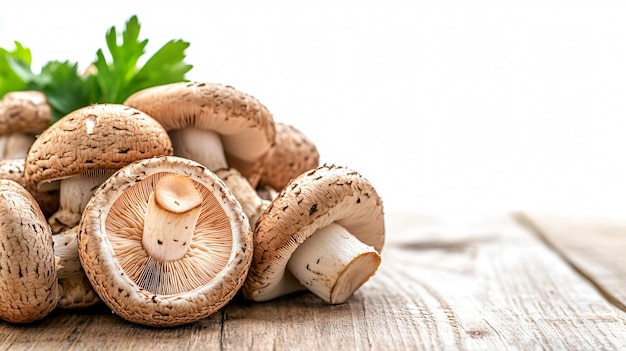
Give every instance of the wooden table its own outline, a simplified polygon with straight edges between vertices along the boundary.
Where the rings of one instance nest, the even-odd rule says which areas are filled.
[[[626,350],[626,223],[596,221],[531,214],[501,215],[471,224],[456,224],[434,218],[409,214],[389,214],[387,218],[387,242],[383,252],[383,262],[376,276],[368,282],[344,305],[328,306],[310,293],[302,293],[264,303],[253,303],[237,298],[222,310],[205,320],[184,327],[169,329],[148,328],[131,324],[114,315],[103,305],[84,311],[57,311],[40,322],[25,326],[0,323],[0,349],[115,350],[188,350],[193,349],[216,350],[438,350],[540,350]]]

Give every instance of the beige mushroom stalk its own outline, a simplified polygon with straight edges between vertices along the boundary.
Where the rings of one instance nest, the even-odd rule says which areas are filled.
[[[227,304],[243,284],[252,259],[252,233],[247,217],[227,186],[212,172],[197,162],[176,156],[166,156],[138,161],[121,169],[108,179],[94,194],[83,213],[78,242],[80,259],[89,280],[104,302],[117,314],[128,321],[149,326],[170,327],[194,322],[207,317]]]
[[[56,307],[63,309],[79,309],[93,306],[101,300],[91,286],[81,266],[78,251],[77,238],[79,227],[77,226],[58,234],[53,234],[54,252],[57,262],[57,275],[59,290],[59,299]]]
[[[214,172],[221,178],[233,193],[235,197],[241,204],[245,213],[249,220],[251,227],[253,227],[261,215],[269,205],[271,201],[261,198],[258,193],[242,175],[234,168],[228,169],[221,169]]]
[[[262,174],[264,159],[272,144],[275,132],[273,118],[270,112],[255,98],[231,87],[218,84],[191,82],[182,82],[148,88],[133,94],[123,104],[142,110],[160,122],[168,132],[172,141],[175,155],[193,160],[204,165],[223,179],[228,178],[236,198],[241,202],[249,218],[257,218],[263,210],[260,202],[249,202],[255,195],[255,188]]]
[[[0,159],[23,159],[26,155],[28,149],[36,138],[36,135],[44,131],[49,125],[52,119],[51,110],[43,93],[35,91],[18,91],[5,94],[0,102]]]
[[[3,249],[0,253],[0,318],[13,323],[26,323],[35,321],[45,317],[55,308],[58,300],[58,291],[52,235],[46,220],[31,194],[15,181],[2,179],[0,183],[0,245]]]
[[[142,244],[147,253],[158,262],[168,262],[180,260],[187,254],[202,208],[202,195],[191,178],[174,174],[168,174],[160,178],[154,187],[154,191],[150,194],[146,210],[142,238]]]
[[[159,123],[144,113],[131,107],[115,104],[95,104],[74,111],[63,117],[41,134],[33,144],[25,159],[25,178],[28,186],[41,191],[60,189],[60,209],[48,219],[54,234],[73,228],[79,223],[82,211],[96,188],[116,170],[136,160],[158,156],[172,154],[172,146],[167,133]]]
[[[355,171],[344,167],[325,165],[309,171],[292,180],[278,195],[257,222],[254,235],[254,259],[243,290],[245,298],[257,301],[265,301],[297,291],[308,289],[328,303],[339,304],[344,302],[375,273],[380,263],[380,252],[384,243],[384,220],[382,203],[371,183]]]

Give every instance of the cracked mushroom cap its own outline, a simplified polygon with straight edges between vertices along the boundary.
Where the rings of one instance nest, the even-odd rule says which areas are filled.
[[[309,170],[313,169],[319,166],[320,155],[313,141],[298,129],[291,125],[278,122],[274,125],[276,130],[275,140],[266,157],[260,182],[260,186],[268,186],[277,190],[281,190],[288,184],[290,180]]]
[[[167,133],[158,122],[143,112],[127,106],[116,104],[95,104],[74,111],[65,116],[47,129],[35,140],[26,157],[25,175],[28,186],[43,191],[49,183],[89,172],[114,171],[136,160],[172,154],[172,146]]]
[[[248,220],[240,205],[226,186],[215,174],[194,161],[174,156],[166,156],[138,161],[119,170],[98,189],[83,213],[78,241],[80,258],[87,276],[100,297],[116,314],[129,321],[145,325],[167,327],[191,323],[207,317],[221,308],[232,299],[243,283],[252,259],[252,235]],[[152,200],[158,198],[182,200],[169,202],[174,205],[172,218],[187,211],[199,210],[196,214],[197,221],[184,225],[196,225],[192,235],[184,242],[162,237],[152,242],[152,246],[175,244],[187,249],[178,257],[158,257],[151,254],[145,244],[146,228],[151,228],[150,211]],[[196,195],[183,197],[190,183]],[[157,190],[163,182],[168,190],[159,194]],[[165,230],[173,234],[178,231]],[[157,230],[164,225],[156,225]],[[163,204],[160,209],[169,207]]]
[[[38,134],[48,128],[52,119],[51,109],[44,94],[37,91],[18,91],[6,93],[0,102],[0,135],[6,135],[14,133],[23,133]]]
[[[147,88],[132,95],[123,104],[142,110],[160,122],[167,131],[191,127],[211,130],[221,135],[225,155],[230,167],[238,169],[248,180],[253,187],[257,185],[262,172],[263,159],[270,148],[275,134],[273,117],[264,105],[255,98],[232,87],[214,83],[186,82],[181,82]]]
[[[0,243],[2,250],[0,257],[0,318],[13,323],[27,323],[41,319],[50,313],[56,306],[58,299],[58,289],[55,260],[51,230],[34,199],[26,189],[15,181],[3,179],[0,182]]]
[[[59,204],[59,191],[39,192],[31,188],[28,188],[25,180],[24,171],[24,159],[5,159],[0,161],[0,179],[6,179],[13,180],[29,190],[39,205],[45,216],[47,216],[57,211]]]
[[[287,263],[297,247],[316,231],[333,223],[340,224],[361,241],[380,252],[384,243],[384,221],[382,201],[369,181],[357,172],[345,167],[330,165],[324,165],[307,172],[294,179],[283,189],[257,221],[254,233],[254,252],[252,265],[242,291],[246,298],[256,301],[264,301],[296,291],[305,289],[286,269]]]

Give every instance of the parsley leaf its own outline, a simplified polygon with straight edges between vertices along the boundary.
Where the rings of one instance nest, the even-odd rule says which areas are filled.
[[[31,84],[28,89],[41,91],[45,94],[48,102],[52,109],[53,117],[55,121],[64,115],[74,110],[88,105],[92,102],[89,95],[89,91],[86,87],[86,78],[81,76],[78,71],[78,64],[67,61],[62,62],[58,61],[50,61],[42,69],[36,81]]]
[[[189,47],[189,43],[179,40],[172,40],[167,43],[151,57],[122,89],[119,96],[123,97],[122,101],[125,101],[129,96],[138,91],[151,86],[161,85],[175,82],[184,81],[185,74],[193,67],[184,63],[184,50]]]
[[[3,48],[0,48],[0,97],[9,92],[24,89],[28,83],[29,78],[33,75],[30,69],[32,58],[30,50],[17,41],[14,41],[15,47],[14,51],[9,51]]]
[[[100,102],[109,102],[122,103],[127,97],[140,90],[152,86],[176,82],[185,81],[185,75],[193,66],[183,63],[185,56],[184,52],[190,44],[181,40],[169,41],[147,61],[143,67],[139,67],[138,63],[140,58],[144,53],[148,40],[139,40],[140,26],[137,17],[133,16],[126,24],[125,30],[121,36],[121,43],[118,43],[118,34],[115,27],[110,28],[106,36],[107,46],[111,55],[112,61],[107,61],[102,50],[97,50],[97,59],[92,63],[97,70],[95,75],[101,94],[97,99]]]
[[[10,91],[27,90],[35,90],[43,92],[52,108],[54,121],[74,110],[95,103],[122,103],[133,93],[148,87],[176,82],[185,81],[185,74],[194,67],[184,62],[186,50],[190,44],[182,40],[171,40],[164,45],[142,66],[139,61],[144,54],[148,39],[139,39],[140,25],[137,16],[132,16],[126,23],[124,30],[120,34],[114,26],[109,29],[105,35],[109,58],[107,58],[103,49],[97,50],[95,59],[85,73],[79,73],[77,63],[68,61],[50,61],[43,66],[40,73],[36,74],[31,69],[32,58],[30,50],[15,40],[15,48],[12,52],[0,47],[0,98]]]

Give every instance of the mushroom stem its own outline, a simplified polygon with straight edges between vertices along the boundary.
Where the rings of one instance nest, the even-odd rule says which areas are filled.
[[[169,131],[168,133],[172,142],[175,155],[196,161],[213,171],[220,169],[224,169],[228,168],[228,164],[226,160],[221,139],[218,133],[208,130],[204,130],[197,128],[188,127]],[[198,145],[204,145],[199,148]]]
[[[73,228],[79,224],[82,212],[86,205],[97,188],[107,179],[110,174],[109,172],[99,172],[92,174],[87,174],[68,178],[60,181],[59,196],[59,209],[48,220],[54,234]]]
[[[268,206],[270,205],[271,201],[265,200],[260,197],[256,191],[247,180],[239,171],[233,168],[216,171],[216,175],[225,182],[225,183],[242,206],[252,228],[254,227],[258,219]]]
[[[77,238],[79,225],[58,234],[52,235],[58,282],[59,291],[59,299],[56,307],[64,309],[76,309],[91,306],[100,301],[87,279],[81,265],[78,252]]]
[[[35,140],[35,136],[31,134],[23,133],[15,133],[7,135],[0,136],[0,159],[23,159],[26,155],[29,148]]]
[[[262,185],[259,187],[257,187],[256,191],[259,197],[262,199],[270,202],[274,200],[278,195],[279,194],[277,190],[272,187],[268,185]]]
[[[209,130],[189,127],[180,129],[172,130],[168,132],[173,145],[174,153],[178,156],[196,161],[217,174],[219,178],[223,180],[231,190],[236,199],[240,202],[249,220],[250,225],[253,227],[260,216],[269,205],[270,202],[264,200],[259,197],[255,190],[245,177],[238,170],[229,167],[225,157],[222,141],[218,133]],[[199,148],[198,145],[205,145]]]
[[[58,234],[52,235],[54,247],[54,254],[57,260],[57,273],[58,279],[64,279],[76,275],[83,275],[78,253],[77,238],[78,226]]]
[[[191,179],[183,176],[168,174],[160,179],[156,185],[154,192],[150,195],[144,223],[142,244],[147,253],[157,261],[162,262],[177,260],[185,256],[190,245],[201,210],[202,196]]]
[[[59,289],[59,300],[56,307],[63,309],[80,309],[92,306],[101,301],[99,297],[91,285],[88,279],[84,273],[79,274],[81,275],[76,275],[63,279],[59,279],[58,285]]]
[[[343,226],[333,223],[316,231],[295,250],[287,264],[287,268],[298,280],[305,287],[327,302],[333,304],[340,304],[344,302],[364,283],[374,274],[381,262],[380,256],[374,248],[363,243],[350,233]]]

